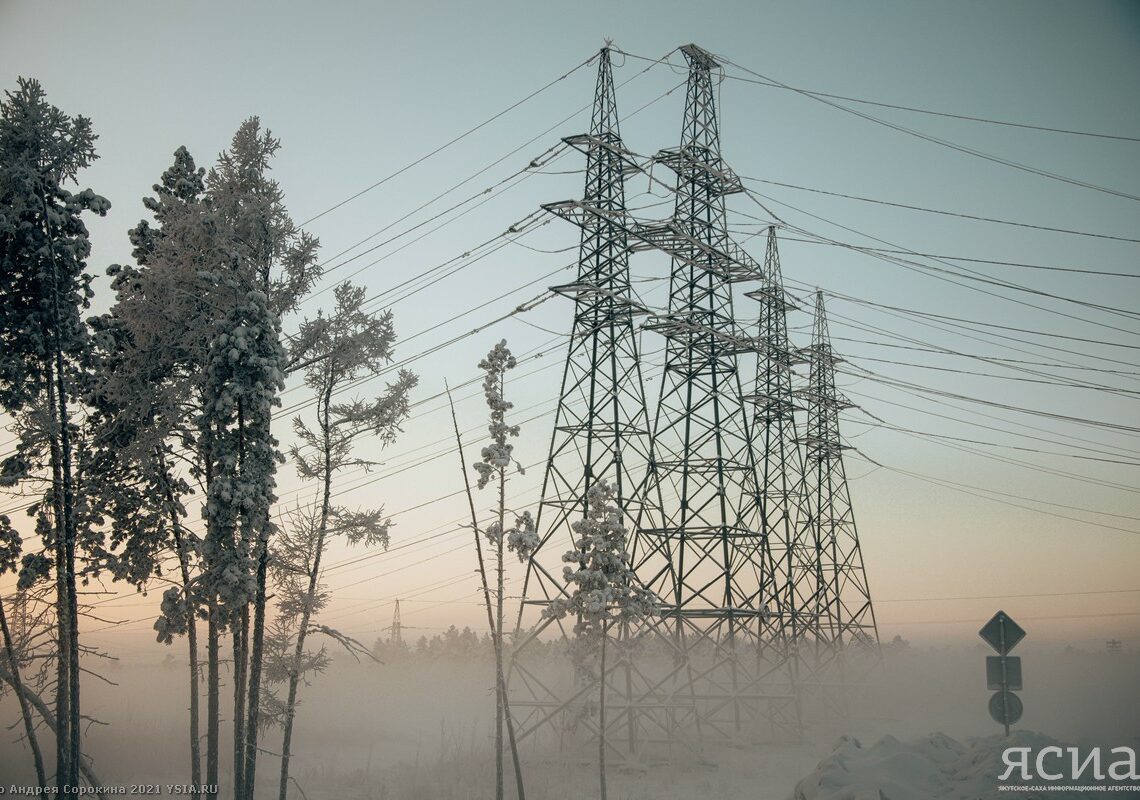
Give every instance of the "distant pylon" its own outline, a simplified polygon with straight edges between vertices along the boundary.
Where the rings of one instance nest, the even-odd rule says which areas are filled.
[[[536,522],[541,543],[528,562],[509,681],[518,738],[522,740],[546,727],[582,723],[589,727],[597,724],[589,715],[578,714],[597,695],[599,676],[587,669],[551,676],[549,663],[542,663],[539,637],[571,639],[573,620],[543,620],[541,610],[567,591],[561,557],[574,543],[573,524],[587,516],[587,491],[597,480],[608,480],[631,533],[651,497],[634,493],[651,459],[649,420],[645,400],[634,318],[647,312],[632,297],[628,264],[629,254],[624,185],[625,174],[640,170],[620,136],[609,48],[601,49],[590,133],[565,138],[565,142],[587,155],[584,199],[544,205],[544,209],[581,227],[578,276],[574,283],[551,287],[554,292],[574,300],[574,318]],[[607,741],[624,756],[633,756],[648,738],[666,739],[668,722],[649,718],[674,711],[660,695],[661,683],[649,681],[630,664],[628,644],[641,633],[624,627],[611,634],[618,638],[606,677],[608,698]]]
[[[787,329],[786,313],[796,308],[784,290],[775,226],[768,228],[763,287],[744,294],[759,303],[755,392],[748,398],[754,403],[754,437],[760,492],[760,505],[763,528],[774,562],[782,565],[779,571],[783,578],[780,624],[790,647],[798,654],[804,643],[817,637],[818,618],[813,613],[817,583],[816,554],[810,531],[805,529],[806,512],[803,493],[804,462],[795,420],[796,405],[793,387],[793,366],[805,363],[799,349],[790,346]]]
[[[877,652],[879,643],[877,627],[843,461],[844,446],[839,432],[839,411],[854,407],[835,387],[835,366],[843,361],[832,350],[822,292],[817,290],[813,344],[803,351],[810,361],[809,385],[803,395],[807,400],[808,416],[804,439],[806,464],[804,486],[807,514],[807,529],[816,549],[818,589],[815,612],[819,619],[817,660],[820,667],[825,667],[853,646],[868,646]]]
[[[10,625],[13,643],[18,655],[25,655],[24,650],[32,633],[32,626],[29,615],[27,590],[17,590],[9,596],[11,607],[9,614]]]
[[[390,628],[389,645],[400,647],[403,646],[401,618],[400,605],[400,599],[396,598],[392,623]]]
[[[666,602],[664,614],[688,657],[702,731],[705,737],[737,739],[754,735],[758,723],[788,722],[793,693],[784,644],[770,635],[772,617],[778,619],[786,580],[772,558],[761,518],[751,420],[744,399],[738,356],[755,348],[755,342],[734,321],[732,283],[764,279],[762,267],[731,241],[726,226],[725,196],[744,190],[739,179],[721,158],[713,71],[720,68],[712,55],[693,44],[681,48],[690,65],[681,146],[658,152],[654,160],[678,174],[674,215],[663,223],[638,226],[635,249],[657,249],[671,255],[668,312],[645,323],[666,338],[665,366],[653,433],[654,458],[644,496],[666,498],[658,519],[650,502],[638,529],[634,565],[640,578]]]

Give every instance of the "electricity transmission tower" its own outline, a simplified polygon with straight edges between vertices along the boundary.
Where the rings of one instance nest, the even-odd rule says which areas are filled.
[[[634,249],[657,249],[672,257],[667,314],[650,318],[645,327],[665,336],[665,367],[653,433],[654,458],[646,485],[647,496],[669,497],[658,519],[644,518],[638,528],[634,564],[640,578],[667,602],[663,612],[688,658],[704,736],[734,738],[750,735],[761,722],[796,724],[791,717],[793,689],[782,628],[787,577],[773,559],[760,504],[753,436],[739,368],[739,357],[756,349],[756,342],[739,328],[733,312],[733,283],[764,279],[763,268],[730,240],[726,224],[725,196],[744,190],[740,181],[721,158],[713,72],[720,67],[710,54],[693,44],[681,48],[690,65],[681,146],[657,152],[654,160],[677,173],[674,216],[666,222],[636,226]]]
[[[681,48],[689,66],[681,146],[658,151],[646,165],[625,147],[620,136],[609,50],[601,50],[590,133],[563,139],[587,157],[584,199],[544,205],[545,210],[581,228],[577,280],[551,289],[574,301],[574,319],[537,519],[540,544],[528,563],[509,678],[520,740],[542,729],[582,724],[596,735],[599,722],[586,710],[601,688],[613,713],[606,723],[607,746],[628,757],[638,757],[648,743],[711,738],[744,739],[766,731],[797,735],[801,724],[800,683],[811,683],[853,643],[877,644],[877,631],[843,467],[837,412],[850,405],[835,389],[834,364],[820,295],[813,344],[801,350],[790,346],[786,317],[793,305],[783,287],[775,229],[769,228],[765,261],[759,264],[731,239],[726,222],[726,197],[745,189],[721,156],[714,74],[720,67],[707,51],[691,44]],[[587,515],[587,490],[602,478],[611,484],[631,537],[629,548],[638,581],[663,601],[658,619],[614,631],[615,667],[602,675],[577,662],[571,672],[543,662],[542,637],[574,638],[562,620],[543,617],[540,610],[567,592],[560,557],[574,543],[573,525]],[[676,173],[674,211],[665,221],[637,221],[625,207],[625,179],[654,163]],[[665,312],[653,312],[633,297],[628,258],[640,251],[656,251],[670,258],[669,300]],[[659,402],[651,419],[645,399],[637,325],[664,337],[664,360]],[[735,319],[734,296],[747,281],[760,286],[743,294],[759,303],[759,325],[752,336]],[[793,367],[810,362],[809,387],[793,389]],[[794,415],[803,399],[808,407],[807,431],[799,437]],[[754,354],[758,360],[746,393],[741,368]]]
[[[574,319],[536,524],[541,544],[528,562],[515,651],[510,667],[511,707],[519,712],[516,727],[521,741],[545,726],[564,727],[580,722],[596,731],[597,721],[581,711],[598,694],[598,680],[606,680],[609,714],[606,739],[626,757],[634,755],[646,740],[668,738],[670,698],[663,695],[661,678],[649,678],[632,663],[632,650],[645,631],[615,630],[613,666],[602,677],[588,669],[576,668],[572,676],[553,674],[536,654],[539,636],[556,631],[565,642],[573,636],[562,620],[543,619],[539,613],[553,599],[567,594],[561,557],[574,544],[573,524],[587,516],[587,491],[597,480],[607,480],[614,489],[616,503],[624,515],[627,529],[633,530],[646,505],[660,502],[635,492],[652,458],[649,427],[634,318],[647,312],[633,298],[630,290],[628,229],[623,178],[639,169],[620,137],[609,49],[601,50],[590,132],[563,140],[587,156],[584,199],[544,205],[544,209],[581,227],[578,276],[574,282],[551,289],[574,301]]]
[[[817,666],[822,669],[838,659],[840,668],[845,651],[854,646],[864,646],[876,651],[879,643],[877,627],[849,492],[842,455],[847,446],[842,444],[839,429],[839,411],[854,407],[835,387],[835,366],[843,361],[832,351],[822,291],[816,291],[813,344],[803,351],[810,362],[809,384],[803,395],[807,401],[808,417],[804,440],[806,465],[804,483],[808,529],[817,551],[818,590],[815,602],[815,613],[818,618]]]
[[[402,637],[402,627],[401,622],[400,601],[396,598],[388,645],[395,647],[403,647],[404,643]]]
[[[787,328],[787,312],[797,308],[784,290],[775,226],[768,229],[762,288],[744,293],[759,303],[755,392],[747,398],[754,404],[753,425],[760,495],[761,523],[774,561],[782,565],[784,585],[781,589],[783,616],[777,620],[795,657],[792,664],[797,678],[802,677],[800,654],[806,643],[818,640],[818,617],[812,613],[819,583],[817,550],[805,522],[807,516],[803,494],[804,461],[794,415],[798,409],[793,388],[793,367],[805,363],[799,349],[790,346]],[[770,630],[769,635],[778,636],[782,631]]]

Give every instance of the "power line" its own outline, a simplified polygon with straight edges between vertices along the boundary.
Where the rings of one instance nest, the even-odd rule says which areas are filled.
[[[997,335],[982,331],[973,331],[960,325],[953,326],[934,321],[907,317],[908,320],[935,330],[990,345],[1003,345],[1013,352],[1029,355],[1040,355],[1034,351],[1011,346],[1010,342],[1028,345],[1038,349],[1132,367],[1130,362],[1095,354],[1087,353],[1006,335],[1000,342],[989,338]],[[1035,371],[1009,365],[1043,365],[1061,368],[1081,369],[1083,365],[1065,361],[1059,364],[970,354],[875,326],[860,322],[844,315],[835,314],[857,330],[884,335],[897,340],[927,346],[914,349],[925,352],[929,351],[969,358],[1031,374],[1042,374]],[[1135,378],[1136,373],[1114,370],[1100,370],[1106,373]],[[890,311],[882,311],[888,315],[903,319],[900,314]],[[870,344],[880,344],[876,342],[866,342]],[[883,345],[898,347],[902,345]]]
[[[1140,616],[1140,612],[1118,612],[1114,613],[1103,613],[1062,615],[1019,617],[1019,619],[1037,621],[1083,619],[1106,618]],[[939,624],[976,624],[978,619],[966,619],[940,620],[923,620],[895,621],[888,624],[892,625]]]
[[[477,199],[484,198],[482,202],[476,204],[469,209],[378,259],[362,267],[340,281],[342,283],[355,275],[443,228],[492,199],[494,192],[505,184],[515,181],[507,190],[522,182],[538,159],[534,159],[525,167],[515,172],[492,185],[431,216],[375,245],[331,266],[322,273],[322,277],[423,227]],[[424,209],[488,169],[492,164],[464,181],[452,187],[411,211],[326,260],[326,263],[341,257]],[[309,295],[304,299],[309,300],[321,295],[332,287],[328,286]],[[550,148],[541,158],[557,148]],[[522,176],[522,180],[514,180]]]
[[[1051,232],[1133,243],[1140,243],[1140,239],[1120,236],[1055,227],[1001,219],[908,204],[837,192],[748,176],[739,176],[748,181],[851,200],[971,220]]]
[[[1140,461],[1133,461],[1084,455],[1046,450],[990,441],[973,439],[917,430],[887,423],[879,419],[879,423],[871,427],[919,436],[924,438],[928,437],[971,444],[1008,449],[1045,455],[1078,459],[1125,466],[1140,466]]]
[[[380,229],[354,245],[350,246],[328,260],[335,259],[408,218],[417,212],[426,208],[443,197],[473,180],[480,175],[486,172],[554,130],[590,108],[590,104],[586,104],[557,122],[553,125],[477,171],[407,214]],[[564,151],[565,145],[557,145],[549,149],[537,158],[531,160],[526,168],[499,182],[496,186],[527,172],[515,185],[535,174],[543,174],[536,168],[552,162],[561,156]],[[492,189],[488,188],[474,195],[429,219],[414,226],[393,237],[384,243],[389,243],[447,213],[465,204],[478,197],[488,194]],[[631,118],[670,94],[678,87],[674,87],[659,95],[622,119]],[[625,86],[650,70],[654,64],[652,64],[624,81],[620,86]],[[432,232],[437,230],[469,212],[464,212],[440,226],[434,228]],[[338,268],[348,262],[344,262],[331,267],[328,272]],[[481,206],[491,198],[487,198],[474,207]],[[366,266],[371,266],[383,259],[377,259]],[[669,58],[668,53],[657,61]],[[391,175],[384,179],[381,183],[395,176]],[[363,254],[356,254],[350,261]],[[553,155],[548,155],[553,151],[558,151]],[[363,270],[358,270],[352,274],[357,274]],[[413,241],[418,241],[424,237],[422,236]],[[319,294],[326,290],[321,290],[315,294]],[[389,253],[384,258],[393,254]],[[584,63],[590,63],[591,59]]]
[[[921,474],[904,469],[883,464],[859,453],[864,460],[895,473],[928,483],[982,499],[1048,516],[1054,517],[1107,530],[1112,530],[1127,534],[1140,536],[1140,530],[1133,529],[1102,523],[1036,508],[996,497],[966,488],[962,485],[955,482]]]
[[[1093,514],[1125,520],[1140,522],[1140,517],[1124,514],[1120,514],[1030,497],[1013,493],[1003,492],[991,488],[961,483],[942,478],[911,472],[912,476],[925,478],[934,481],[943,481],[961,488],[984,492],[996,495],[1083,513]],[[883,427],[919,439],[927,439],[931,437],[938,439],[951,439],[957,441],[971,441],[954,439],[954,437],[946,437],[906,428],[885,425],[876,427]],[[886,469],[897,469],[884,465],[879,465]],[[874,461],[864,454],[864,458],[870,461]],[[934,444],[944,444],[944,442],[935,441]]]
[[[592,56],[565,73],[507,107],[431,151],[345,199],[309,218],[299,225],[303,227],[338,209],[429,159],[503,116],[560,82],[592,62],[596,56]]]
[[[1016,375],[1002,375],[971,370],[947,367],[866,356],[859,356],[858,361],[867,361],[941,372],[1002,380],[1024,382],[1069,388],[1095,391],[1126,396],[1135,396],[1140,395],[1140,391],[1123,389],[1097,384],[1093,384],[1069,380],[1051,380],[1044,378],[1035,378]]]
[[[1079,591],[1017,594],[987,595],[928,597],[896,598],[877,600],[877,602],[920,602],[943,601],[987,600],[1002,599],[1015,599],[1045,597],[1064,597],[1140,593],[1140,588],[1135,589],[1097,590]]]
[[[961,412],[1006,423],[1007,427],[999,428],[974,421],[964,420],[934,411],[848,389],[847,394],[957,423],[973,428],[980,428],[1036,441],[1055,442],[1055,439],[1044,439],[1008,428],[1009,421],[981,412],[958,407],[944,401],[933,401]],[[1029,470],[1077,481],[1101,488],[1109,488],[1140,495],[1140,489],[1132,485],[1115,482],[1044,466],[1039,463],[1033,463],[974,450],[968,447],[946,445],[965,452],[981,456],[987,459]],[[1044,431],[1043,429],[1021,423],[1016,426],[1031,430]],[[1078,441],[1085,441],[1058,433],[1057,436]],[[906,394],[923,399],[915,393],[902,390]],[[1076,449],[1090,450],[1081,446],[1067,445]],[[876,418],[864,409],[862,410],[870,416]]]
[[[1062,369],[1089,371],[1111,375],[1136,378],[1140,377],[1140,372],[1108,369],[1099,367],[1042,361],[1035,361],[991,355],[986,355],[962,352],[943,348],[910,346],[870,340],[835,336],[833,340],[920,352],[956,356],[977,360],[1001,366],[1008,364],[1021,364]]]
[[[877,248],[864,248],[864,250],[893,255],[909,255],[945,261],[959,261],[1000,266],[1007,266],[1037,270],[1132,279],[1140,279],[1140,273],[1103,270],[1077,267],[1068,267],[1001,260],[977,258],[954,255],[927,253],[909,250]],[[818,245],[831,245],[831,242],[817,239],[789,237],[785,236],[781,240]]]
[[[1113,347],[1140,350],[1140,345],[1093,339],[1006,325],[979,320],[974,320],[927,311],[906,308],[853,297],[837,294],[835,296],[853,303],[886,310],[899,312],[911,316],[931,318],[962,326],[979,326],[1040,336],[1064,339],[1070,341]]]
[[[1061,414],[1038,409],[1034,409],[960,394],[955,392],[927,387],[886,376],[863,367],[860,370],[884,385],[908,388],[924,394],[931,394],[963,401],[1065,422],[1131,434],[1140,434],[1140,427],[1128,425],[1090,418]]]
[[[1085,131],[1051,126],[1047,126],[934,110],[819,91],[793,87],[768,79],[758,80],[727,74],[726,78],[746,83],[787,90],[814,97],[838,100],[933,116],[1053,133],[1130,142],[1140,142],[1140,138],[1129,136]]]
[[[1133,320],[1140,316],[1140,312],[1107,306],[1052,293],[1008,281],[993,278],[980,272],[933,259],[943,267],[886,255],[879,250],[836,240],[796,226],[786,225],[789,229],[835,246],[864,254],[909,270],[916,270],[942,281],[990,296],[1055,315],[1120,332],[1135,334],[1133,330],[1090,319],[1003,295],[951,279],[947,275],[980,283],[1022,292],[1113,314]],[[770,201],[849,232],[892,247],[900,247],[895,244],[828,219],[774,198],[746,189],[749,196],[756,194]],[[899,248],[913,256],[919,256],[915,251],[904,248]]]
[[[724,62],[754,76],[829,106],[882,126],[994,163],[1068,184],[1119,197],[1140,202],[1140,196],[1069,177],[991,154],[918,131],[840,104],[821,96],[809,93],[753,71],[723,57]]]

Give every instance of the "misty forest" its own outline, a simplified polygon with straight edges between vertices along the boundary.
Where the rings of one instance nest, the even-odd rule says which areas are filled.
[[[385,263],[380,296],[295,220],[274,169],[291,144],[258,115],[236,120],[216,156],[166,141],[167,165],[126,209],[85,185],[99,153],[99,120],[59,106],[36,78],[7,76],[0,116],[0,403],[8,439],[0,454],[0,794],[179,794],[238,800],[501,800],[763,798],[778,800],[921,800],[1010,796],[1009,747],[1031,754],[1011,796],[1047,797],[1044,768],[1066,764],[1052,788],[1140,787],[1140,654],[1133,641],[1089,647],[1035,639],[1034,621],[1004,614],[997,583],[960,584],[960,594],[982,601],[960,622],[983,637],[921,646],[876,618],[877,583],[888,540],[859,538],[860,472],[880,466],[848,428],[841,335],[832,336],[829,289],[786,289],[780,247],[812,237],[758,198],[720,153],[720,83],[735,64],[692,44],[670,52],[680,145],[644,155],[622,138],[618,69],[653,68],[608,43],[581,64],[590,123],[549,133],[527,170],[573,170],[576,199],[545,204],[502,235],[512,243],[542,224],[575,259],[569,273],[525,276],[545,293],[505,314],[520,318],[550,299],[533,339],[505,338],[486,324],[471,331],[480,358],[420,361],[406,334],[447,316],[427,302],[394,306],[397,289],[443,278],[397,256]],[[461,510],[462,519],[437,530],[392,522],[403,491],[363,476],[384,474],[425,404],[432,406],[440,467],[429,489]],[[353,582],[379,597],[406,547],[432,584],[371,609],[372,633],[338,622],[329,565],[361,567]],[[553,416],[531,418],[516,377],[532,366],[540,335],[561,337],[544,353],[561,373],[540,390]],[[129,242],[125,263],[94,263],[90,222],[107,217]],[[469,591],[458,614],[434,629],[408,610],[454,585]],[[113,604],[129,597],[150,640],[122,653],[96,635],[131,622]],[[740,198],[751,216],[747,249],[725,208]],[[420,543],[442,536],[456,548],[439,568]],[[646,258],[669,295],[649,296]],[[542,489],[522,500],[511,486],[525,479]],[[1117,298],[1134,325],[1136,296]],[[918,359],[914,345],[883,358]]]

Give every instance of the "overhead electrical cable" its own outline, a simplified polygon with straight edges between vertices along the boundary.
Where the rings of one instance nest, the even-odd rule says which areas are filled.
[[[880,205],[991,223],[1057,233],[1089,237],[1133,243],[1140,243],[1140,239],[1107,234],[1090,232],[988,217],[872,198],[748,176],[740,176],[743,180],[818,194]]]
[[[436,148],[345,199],[306,219],[300,226],[304,227],[386,183],[452,146],[552,87],[588,65],[597,57],[596,53],[558,77],[502,110]]]
[[[718,56],[719,60],[742,71],[831,107],[871,122],[950,149],[994,163],[1071,185],[1134,201],[1140,201],[1140,196],[1063,175],[992,154],[912,129],[843,105],[820,95],[811,94],[751,70],[723,56]]]
[[[1130,142],[1140,142],[1140,137],[1125,135],[1096,132],[996,119],[987,117],[935,110],[900,104],[789,86],[771,79],[761,78],[749,78],[725,74],[726,79],[786,90],[808,95],[921,114],[1016,128],[1052,133]],[[626,56],[649,62],[650,58],[630,53],[614,48],[614,52],[618,52]]]

